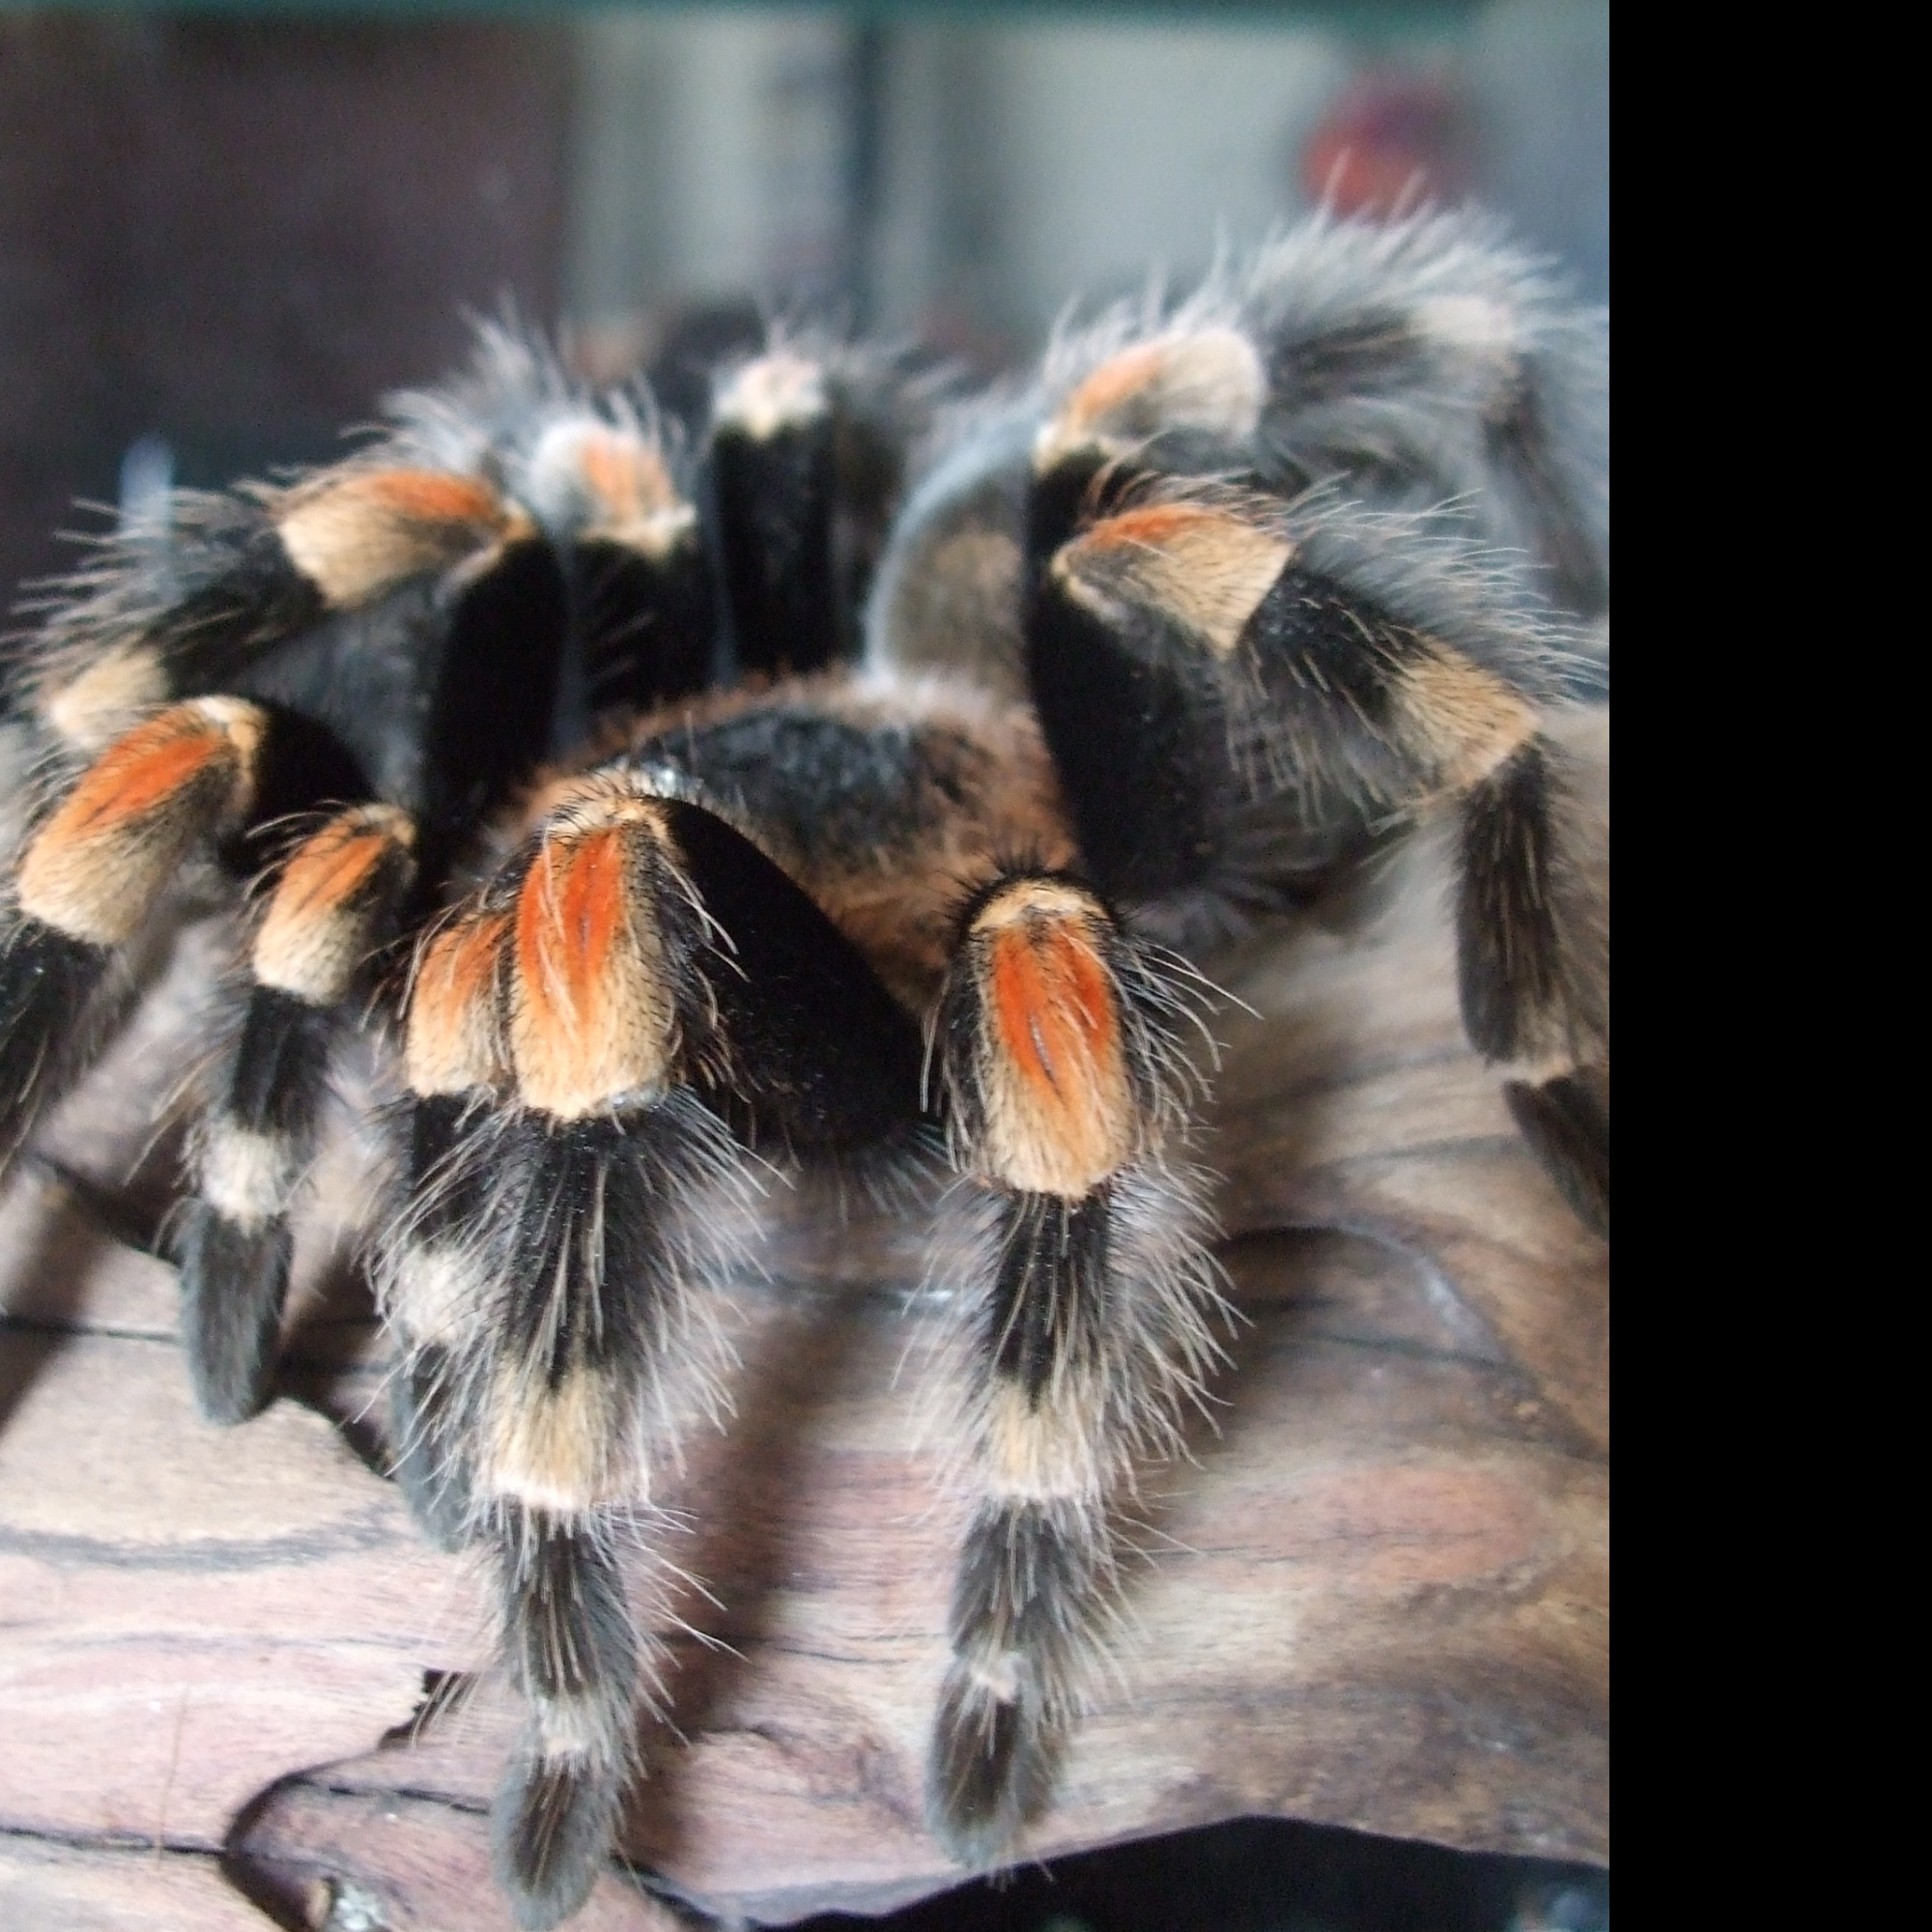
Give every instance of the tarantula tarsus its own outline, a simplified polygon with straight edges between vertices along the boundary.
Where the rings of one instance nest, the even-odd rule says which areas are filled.
[[[1175,302],[1152,298],[1060,333],[1032,380],[973,402],[948,398],[895,357],[794,335],[718,376],[709,421],[681,433],[637,388],[593,396],[516,333],[486,331],[472,371],[440,390],[398,397],[377,440],[320,473],[171,502],[118,533],[39,611],[6,725],[18,773],[0,975],[0,1148],[12,1155],[127,1004],[130,959],[194,875],[259,879],[177,1235],[189,1368],[204,1411],[239,1423],[270,1392],[298,1193],[337,1039],[374,1015],[394,1020],[396,1186],[376,1266],[394,1344],[398,1471],[423,1522],[491,1564],[526,1731],[496,1805],[497,1870],[523,1924],[549,1926],[578,1907],[611,1846],[636,1746],[640,1655],[616,1551],[696,1385],[724,1372],[706,1306],[753,1190],[753,1162],[952,1168],[966,1236],[947,1256],[972,1355],[960,1451],[976,1499],[958,1564],[928,1777],[931,1827],[965,1864],[997,1865],[1042,1805],[1106,1632],[1118,1556],[1108,1509],[1140,1457],[1161,1455],[1203,1371],[1217,1296],[1202,1178],[1184,1157],[1196,1094],[1179,1045],[1196,958],[1425,815],[1453,823],[1463,1012],[1537,1152],[1583,1217],[1607,1226],[1606,915],[1573,858],[1574,800],[1547,710],[1605,668],[1587,649],[1607,600],[1605,333],[1478,218],[1429,214],[1386,229],[1317,220]]]

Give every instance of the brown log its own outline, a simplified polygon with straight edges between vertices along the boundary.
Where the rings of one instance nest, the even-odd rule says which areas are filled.
[[[147,1850],[105,1851],[0,1834],[0,1922],[11,1932],[271,1932],[272,1923],[224,1879],[213,1855]]]
[[[238,1834],[239,1863],[250,1889],[286,1918],[327,1932],[344,1932],[356,1920],[396,1932],[512,1932],[509,1912],[492,1892],[487,1820],[478,1812],[399,1792],[380,1783],[368,1789],[339,1788],[332,1777],[327,1783],[299,1779],[271,1793]],[[601,1879],[572,1923],[572,1932],[687,1932],[687,1924],[627,1878],[614,1871]]]
[[[457,1566],[416,1544],[396,1495],[363,1467],[325,1418],[284,1400],[240,1434],[217,1430],[195,1417],[173,1348],[141,1337],[14,1333],[0,1338],[0,1699],[9,1749],[0,1754],[0,1828],[89,1839],[218,1849],[241,1808],[287,1772],[356,1752],[412,1713],[428,1665],[476,1657],[476,1607]]]
[[[1138,1634],[1072,1748],[1057,1803],[1025,1845],[1035,1858],[1245,1813],[1303,1818],[1473,1848],[1586,1861],[1606,1859],[1606,1250],[1576,1224],[1517,1139],[1495,1082],[1461,1042],[1446,930],[1430,897],[1392,891],[1395,913],[1331,912],[1219,968],[1232,994],[1213,1024],[1225,1045],[1207,1159],[1218,1168],[1237,1328],[1190,1462],[1150,1473],[1129,1608]],[[309,1244],[310,1293],[289,1334],[294,1399],[226,1435],[194,1419],[173,1348],[170,1270],[92,1229],[67,1183],[29,1170],[0,1218],[0,1840],[43,1875],[72,1847],[74,1897],[145,1845],[166,1861],[227,1847],[232,1870],[287,1923],[366,1893],[396,1926],[497,1927],[506,1921],[486,1882],[485,1820],[512,1717],[490,1685],[412,1725],[428,1674],[474,1672],[488,1649],[472,1577],[418,1545],[392,1492],[348,1445],[374,1454],[381,1350],[368,1314]],[[728,1435],[696,1434],[669,1503],[692,1522],[638,1567],[638,1605],[668,1645],[678,1733],[653,1729],[625,1853],[720,1915],[781,1923],[828,1907],[875,1911],[958,1880],[922,1827],[919,1769],[945,1652],[944,1612],[960,1506],[941,1487],[929,1392],[947,1368],[942,1321],[919,1300],[923,1251],[912,1221],[836,1216],[807,1188],[778,1217],[769,1280],[735,1289],[736,1414]],[[58,1122],[48,1146],[71,1168],[114,1179],[156,1117],[117,1140],[99,1098]],[[596,1893],[585,1926],[656,1927],[661,1908],[615,1874]]]

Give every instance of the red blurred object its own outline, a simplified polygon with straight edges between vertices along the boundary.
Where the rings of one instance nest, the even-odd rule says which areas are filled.
[[[1385,219],[1419,206],[1454,204],[1467,193],[1473,174],[1473,115],[1465,96],[1450,78],[1410,73],[1372,72],[1357,79],[1338,97],[1302,151],[1300,169],[1304,192],[1343,215]]]

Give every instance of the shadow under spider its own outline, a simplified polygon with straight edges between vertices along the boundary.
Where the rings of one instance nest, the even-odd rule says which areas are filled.
[[[686,1476],[677,1489],[696,1500],[687,1532],[663,1535],[652,1553],[661,1598],[652,1622],[670,1658],[665,1688],[669,1716],[649,1727],[650,1775],[634,1789],[625,1839],[628,1855],[651,1864],[670,1864],[689,1842],[691,1822],[679,1798],[677,1773],[683,1750],[706,1734],[734,1729],[730,1707],[759,1647],[775,1639],[780,1596],[791,1579],[810,1506],[810,1464],[825,1454],[816,1425],[825,1410],[850,1395],[853,1366],[883,1326],[895,1331],[903,1318],[887,1303],[903,1299],[908,1272],[896,1251],[906,1224],[867,1206],[842,1210],[827,1177],[806,1177],[796,1197],[781,1202],[760,1253],[771,1278],[730,1290],[744,1320],[734,1339],[739,1363],[724,1384],[731,1408],[723,1434],[695,1431],[685,1439]]]

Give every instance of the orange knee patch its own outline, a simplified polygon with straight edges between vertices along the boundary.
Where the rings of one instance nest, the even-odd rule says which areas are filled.
[[[379,804],[340,813],[299,846],[286,864],[255,938],[252,964],[256,980],[317,1005],[332,1004],[347,996],[355,972],[373,940],[376,921],[408,881],[415,831],[406,812]]]
[[[518,1084],[526,1103],[565,1119],[604,1110],[618,1095],[661,1085],[670,1058],[673,1005],[646,880],[640,874],[649,855],[639,846],[661,839],[662,826],[646,805],[633,800],[635,810],[613,822],[564,829],[546,838],[523,884],[516,912],[514,990],[511,1008],[511,1048]]]
[[[1105,360],[1072,390],[1039,438],[1035,454],[1036,468],[1043,472],[1064,456],[1081,448],[1110,449],[1119,454],[1160,431],[1192,428],[1240,441],[1255,433],[1266,393],[1266,379],[1255,346],[1237,330],[1217,327],[1179,332],[1124,350]]]
[[[587,438],[581,458],[584,479],[600,511],[586,534],[630,548],[650,558],[661,559],[696,532],[696,511],[679,495],[660,455],[637,437],[602,430]]]
[[[604,511],[606,524],[620,526],[676,506],[679,499],[661,456],[636,437],[606,429],[593,429],[585,433],[578,455],[585,483]]]
[[[1126,412],[1131,404],[1155,384],[1163,365],[1166,345],[1155,343],[1125,351],[1108,359],[1075,388],[1062,411],[1062,421],[1071,428],[1092,429]]]
[[[1142,506],[1092,526],[1056,554],[1052,574],[1066,592],[1106,617],[1122,604],[1141,606],[1182,627],[1217,656],[1227,658],[1236,650],[1249,620],[1294,555],[1294,546],[1279,532],[1223,508],[1189,501]]]
[[[406,1074],[411,1090],[418,1095],[459,1094],[495,1085],[504,1072],[499,1021],[499,969],[510,925],[508,913],[495,913],[464,919],[440,930],[421,950],[412,979],[406,1039]]]
[[[553,426],[540,440],[530,464],[526,486],[531,503],[550,521],[566,521],[584,537],[626,547],[659,560],[696,533],[696,509],[680,496],[660,451],[639,432],[596,420],[570,419]]]
[[[981,948],[981,986],[986,1024],[981,1074],[987,1157],[998,1179],[1014,1187],[1073,1198],[1083,1197],[1131,1156],[1134,1133],[1118,991],[1097,945],[1098,908],[1073,888],[1028,880],[995,896],[974,922],[974,935]]]
[[[127,733],[99,757],[32,841],[19,867],[18,901],[27,914],[76,938],[106,946],[125,944],[146,918],[151,905],[201,836],[218,829],[245,809],[252,787],[254,758],[267,724],[259,709],[239,699],[208,698],[183,703]]]
[[[477,480],[432,470],[365,470],[295,490],[276,514],[277,530],[290,560],[333,609],[355,609],[421,573],[447,568],[519,532],[519,522],[496,492]]]
[[[92,838],[155,811],[218,767],[232,774],[241,753],[228,724],[200,711],[184,716],[185,707],[129,733],[101,756],[80,781],[57,816],[73,837]]]
[[[1119,514],[1092,526],[1082,539],[1091,552],[1129,548],[1155,548],[1210,538],[1215,526],[1222,521],[1216,512],[1205,505],[1185,502],[1156,502]]]
[[[501,520],[501,507],[495,492],[478,480],[435,471],[400,470],[375,471],[342,486],[345,491],[355,493],[399,519],[422,525],[493,526]]]

